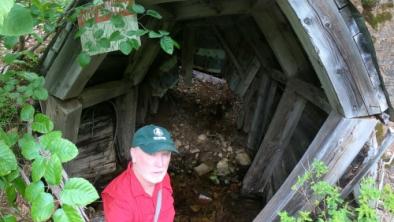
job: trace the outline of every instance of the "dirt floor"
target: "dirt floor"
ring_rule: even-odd
[[[180,81],[177,88],[170,90],[162,101],[157,114],[148,117],[145,123],[152,123],[164,126],[171,131],[180,153],[179,155],[174,155],[169,170],[171,176],[174,193],[176,213],[176,221],[251,221],[262,208],[260,200],[243,198],[240,194],[241,181],[250,163],[250,158],[244,145],[246,141],[246,135],[236,129],[235,118],[240,106],[237,99],[228,88],[226,83],[220,82],[214,84],[193,78],[193,84],[189,86]]]

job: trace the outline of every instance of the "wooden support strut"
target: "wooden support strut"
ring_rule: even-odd
[[[192,74],[194,61],[195,45],[195,32],[193,28],[187,28],[187,27],[184,29],[183,38],[182,56],[181,63],[182,67],[181,68],[181,72],[185,79],[185,83],[189,84],[189,86],[192,82]]]
[[[308,210],[314,207],[308,205],[304,196],[297,190],[291,188],[296,182],[298,177],[304,175],[314,160],[319,160],[324,162],[328,167],[328,172],[323,179],[331,184],[335,184],[343,174],[354,159],[373,132],[378,121],[373,118],[366,118],[346,119],[339,114],[333,111],[329,116],[301,159],[282,185],[272,198],[254,220],[254,222],[269,222],[278,220],[278,213],[281,211],[287,211],[290,215],[294,215],[298,210]],[[312,193],[308,190],[301,193]]]
[[[296,127],[305,106],[306,100],[299,96],[288,88],[287,87],[280,101],[270,125],[257,153],[252,164],[243,180],[242,193],[253,193],[260,192],[268,182],[274,170],[282,157]]]

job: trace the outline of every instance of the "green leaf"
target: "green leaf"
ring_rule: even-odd
[[[159,30],[159,33],[163,36],[164,36],[171,34],[167,31],[163,30]]]
[[[29,104],[25,104],[22,108],[20,114],[20,119],[23,121],[32,121],[33,119],[35,110],[33,106]]]
[[[51,216],[55,208],[54,199],[52,195],[48,193],[42,192],[35,199],[32,203],[31,212],[32,218],[34,222],[40,222],[48,220]]]
[[[37,132],[42,133],[47,133],[51,131],[52,131],[54,126],[52,121],[49,118],[49,117],[41,113],[37,113],[35,116],[34,121],[32,125],[32,129]]]
[[[39,195],[39,194],[44,192],[45,187],[43,182],[41,181],[36,181],[38,182],[34,182],[27,186],[25,190],[25,197],[30,203],[34,202],[34,201]]]
[[[17,193],[16,192],[15,187],[10,184],[7,185],[9,186],[7,186],[5,191],[6,191],[7,200],[10,205],[13,205],[15,202]]]
[[[38,143],[36,142],[35,138],[31,135],[26,133],[18,142],[18,143],[21,148],[23,157],[29,160],[32,160],[40,156],[40,147]]]
[[[77,209],[71,206],[64,204],[62,207],[62,208],[57,209],[53,216],[54,222],[84,222],[84,220],[81,215]]]
[[[3,24],[4,20],[7,16],[8,14],[11,10],[14,5],[15,1],[16,0],[2,0],[1,4],[0,5],[0,27]]]
[[[37,157],[32,164],[32,178],[33,182],[37,182],[38,181],[44,176],[47,166],[48,163],[47,163],[46,159],[45,159],[41,157]]]
[[[112,33],[109,38],[111,42],[112,41],[117,41],[122,39],[125,37],[118,31],[116,31]]]
[[[17,222],[16,217],[12,215],[6,215],[1,218],[0,219],[1,222]]]
[[[42,87],[40,88],[39,88],[33,91],[33,99],[40,100],[42,101],[47,99],[48,97],[48,93],[46,89]]]
[[[137,40],[133,38],[134,39],[130,39],[129,41],[133,49],[138,49],[140,45],[140,44]]]
[[[150,31],[142,29],[138,29],[136,30],[132,30],[127,32],[126,34],[129,36],[140,36],[144,35]]]
[[[7,16],[4,19],[2,26],[0,26],[0,34],[7,36],[17,36],[27,34],[32,32],[33,30],[33,19],[29,9],[26,8],[19,4],[14,4]]]
[[[151,30],[150,32],[149,30],[149,36],[148,34],[149,38],[161,38],[163,35],[162,34]]]
[[[24,197],[25,192],[26,184],[22,178],[20,177],[17,178],[12,182],[17,191],[18,192]]]
[[[101,38],[103,36],[104,32],[104,30],[103,29],[100,29],[96,30],[93,34],[94,38],[97,39]]]
[[[40,77],[35,73],[31,72],[27,72],[23,71],[22,72],[18,72],[18,76],[22,77],[24,79],[29,81],[33,81],[38,78]]]
[[[4,46],[8,49],[12,49],[18,42],[18,38],[15,36],[5,36],[4,39]]]
[[[53,131],[48,133],[44,135],[42,135],[39,139],[40,143],[44,148],[49,149],[51,143],[61,138],[62,134],[62,132],[60,131]]]
[[[20,55],[20,53],[9,53],[5,55],[3,59],[4,63],[8,64],[8,65],[13,63],[17,60]]]
[[[168,54],[172,55],[174,50],[174,43],[171,37],[167,36],[163,36],[160,40],[160,45],[163,50]]]
[[[86,179],[80,178],[71,178],[71,179],[67,181],[64,187],[64,188],[60,194],[60,198],[63,203],[70,205],[85,206],[91,203],[99,198],[98,194],[93,185],[89,183]]]
[[[44,177],[48,184],[53,185],[59,185],[61,181],[62,175],[62,166],[61,162],[59,158],[56,154],[52,154],[51,158],[48,160],[46,161],[48,161],[44,175]]]
[[[109,39],[107,38],[102,38],[98,40],[98,44],[100,47],[105,49],[110,47],[110,43],[111,44]]]
[[[19,170],[13,170],[11,173],[6,176],[6,180],[9,182],[11,182],[16,179],[19,175]]]
[[[85,52],[81,52],[78,56],[77,59],[80,66],[83,67],[87,66],[91,61],[91,57]]]
[[[158,19],[162,19],[162,17],[157,11],[150,9],[149,8],[146,12],[146,14],[150,16]]]
[[[133,12],[137,14],[143,14],[145,11],[145,9],[142,5],[134,3],[131,7],[130,9],[129,7],[129,11],[133,13]]]
[[[6,133],[1,127],[0,129],[0,140],[1,140],[9,147],[13,146],[17,141],[18,139],[18,133],[16,132],[10,132]]]
[[[132,48],[131,44],[127,41],[124,41],[120,43],[119,48],[120,46],[120,51],[125,55],[129,55],[133,48]]]
[[[62,163],[67,162],[75,158],[78,154],[78,150],[75,144],[70,141],[66,139],[60,138],[56,139],[50,143],[49,150],[50,150],[52,154],[56,154],[59,158]]]
[[[13,152],[4,142],[5,141],[0,140],[0,176],[4,176],[8,174],[12,171],[17,169],[17,163],[16,158]]]
[[[113,15],[110,20],[111,23],[117,28],[122,28],[126,25],[125,24],[123,17],[120,15]]]

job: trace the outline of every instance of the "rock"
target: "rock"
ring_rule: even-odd
[[[214,169],[210,166],[204,163],[201,163],[199,166],[195,167],[194,166],[194,171],[200,176],[204,175],[208,173]]]
[[[204,142],[207,140],[207,136],[204,134],[202,134],[198,136],[198,142],[201,142],[199,143]]]
[[[185,145],[185,149],[188,150],[189,150],[190,146],[189,145]]]
[[[239,152],[241,153],[237,153],[235,158],[237,162],[240,166],[249,166],[251,164],[251,160],[249,156],[246,152]]]
[[[182,142],[179,140],[175,140],[175,144],[177,148],[178,148],[182,146]]]
[[[230,145],[227,149],[228,152],[233,152],[233,149]]]
[[[229,162],[227,158],[225,158],[221,160],[217,163],[216,170],[217,168],[217,174],[221,176],[225,176],[230,174]]]
[[[224,155],[220,152],[218,155],[219,158],[222,158],[223,156]]]
[[[193,212],[198,212],[201,208],[201,206],[197,205],[191,205],[190,208]]]
[[[190,153],[195,154],[193,153],[198,153],[201,151],[197,148],[193,148],[195,149],[190,150]]]
[[[200,193],[198,197],[199,202],[205,204],[206,204],[212,201],[212,198],[206,195]]]

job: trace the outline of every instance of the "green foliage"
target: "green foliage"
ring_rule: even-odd
[[[371,204],[381,202],[385,210],[390,213],[394,213],[394,194],[390,186],[386,185],[382,196],[380,191],[375,186],[375,181],[370,178],[365,178],[361,181],[360,190],[359,202],[357,207],[350,207],[350,202],[343,200],[340,195],[341,191],[339,187],[330,184],[322,179],[324,175],[328,172],[328,168],[322,161],[314,161],[310,169],[306,171],[304,175],[298,178],[296,184],[292,186],[292,190],[300,192],[315,209],[310,212],[301,211],[296,214],[298,215],[290,215],[284,211],[278,214],[281,222],[299,222],[314,221],[323,222],[327,221],[332,222],[348,222],[352,221],[365,222],[377,222],[378,218],[375,207]],[[312,196],[307,195],[309,187],[312,192]]]
[[[63,203],[74,206],[75,205],[80,206],[84,206],[91,203],[97,199],[98,198],[99,198],[98,194],[94,187],[86,180],[82,178],[71,178],[71,179],[67,181],[62,192],[61,191],[60,197]]]

